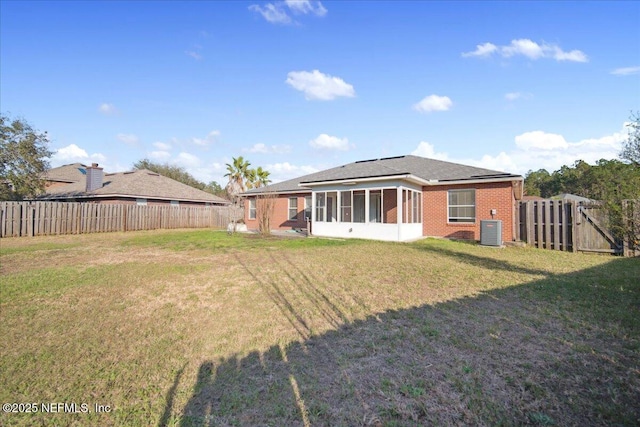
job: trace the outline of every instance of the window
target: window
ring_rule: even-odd
[[[352,195],[351,191],[341,191],[341,211],[340,222],[352,222]]]
[[[256,203],[256,199],[254,198],[250,199],[249,200],[249,219],[256,219],[257,215]]]
[[[353,222],[361,223],[365,222],[365,190],[358,190],[353,192]]]
[[[402,190],[403,210],[403,223],[422,223],[422,193],[418,191],[404,189]]]
[[[136,204],[139,206],[146,206],[147,204],[147,199],[145,198],[137,198],[136,200]]]
[[[467,190],[449,190],[448,197],[448,222],[475,222],[475,189],[469,189]]]
[[[305,217],[305,220],[311,220],[312,204],[312,197],[310,196],[305,196],[305,209],[304,213]]]
[[[324,192],[320,192],[322,193],[316,193],[316,211],[315,220],[319,222],[324,222],[325,220],[325,198],[326,196]]]
[[[179,201],[172,200],[171,202],[170,200],[170,205],[173,206],[178,207],[179,205]]]
[[[338,192],[326,192],[326,222],[333,222],[337,221],[338,207]]]
[[[381,216],[382,209],[382,205],[381,190],[370,190],[369,195],[369,222],[376,223],[381,223],[382,214]]]
[[[413,204],[412,206],[413,216],[412,214],[413,223],[419,223],[421,217],[420,213],[421,201],[421,193],[415,192],[414,191],[414,196],[412,200]]]
[[[291,197],[287,200],[289,200],[289,212],[288,216],[289,220],[297,220],[298,212],[297,208],[298,206],[298,201],[297,197]]]

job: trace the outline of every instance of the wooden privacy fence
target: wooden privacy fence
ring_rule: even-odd
[[[70,234],[181,228],[226,228],[232,217],[233,208],[226,206],[195,207],[189,206],[143,206],[119,204],[106,204],[67,202],[0,202],[0,237],[13,237]]]
[[[597,204],[586,204],[569,200],[545,200],[528,201],[519,203],[517,239],[537,248],[566,251],[596,252],[629,255],[633,256],[639,248],[636,242],[624,241],[615,238],[607,227],[607,219],[605,210]],[[626,212],[630,210],[637,214],[640,204],[636,201],[623,201],[623,208]]]

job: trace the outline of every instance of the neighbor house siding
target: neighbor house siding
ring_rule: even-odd
[[[271,230],[286,230],[302,228],[306,230],[307,224],[304,218],[305,199],[310,193],[304,194],[281,194],[276,197],[273,213],[271,217]],[[259,200],[257,204],[258,208],[257,212],[256,219],[249,219],[249,199],[245,199],[245,222],[249,230],[258,230],[258,221],[260,213],[259,204]],[[298,214],[296,220],[289,220],[289,198],[296,197]]]
[[[454,185],[428,186],[423,187],[423,235],[428,236],[475,240],[480,240],[480,221],[493,219],[502,220],[503,241],[508,242],[514,239],[513,230],[515,206],[512,182],[497,182],[495,183]],[[475,189],[476,218],[474,223],[448,223],[448,190]],[[490,209],[496,209],[497,214],[492,218]]]

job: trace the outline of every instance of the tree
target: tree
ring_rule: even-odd
[[[535,171],[530,170],[526,173],[525,178],[524,189],[525,195],[532,196],[540,196],[544,197],[543,192],[545,188],[551,180],[551,176],[548,171],[544,169],[539,169],[541,170]]]
[[[623,148],[620,154],[621,158],[629,161],[636,166],[640,166],[640,112],[636,112],[635,115],[632,111],[630,119],[632,121],[626,125],[629,129],[627,140],[623,142]]]
[[[226,190],[216,181],[211,181],[206,186],[204,190],[205,191],[209,192],[219,197],[221,197],[226,198],[227,196]]]
[[[267,192],[256,197],[256,216],[258,220],[258,230],[263,236],[271,234],[271,220],[274,212],[277,195],[272,192]]]
[[[246,190],[245,182],[249,176],[250,172],[249,171],[250,162],[244,160],[242,156],[237,157],[239,158],[232,158],[232,164],[226,164],[228,172],[223,176],[228,177],[228,182],[225,188],[232,203],[233,210],[232,221],[232,232],[236,232],[236,213],[239,212],[241,194]]]
[[[251,165],[249,161],[244,160],[242,156],[237,157],[239,158],[232,158],[232,163],[230,164],[226,163],[227,173],[223,176],[228,177],[229,181],[227,188],[230,190],[228,195],[232,196],[240,193],[246,191],[246,182],[248,178],[250,178],[251,173],[249,167]]]
[[[49,168],[48,158],[53,154],[48,148],[49,139],[46,132],[41,133],[35,130],[23,119],[12,119],[0,113],[0,200],[18,200],[34,197],[43,192],[45,184],[44,174]]]
[[[253,183],[253,187],[256,188],[267,186],[271,181],[269,178],[270,172],[263,170],[260,166],[255,169],[255,177]]]

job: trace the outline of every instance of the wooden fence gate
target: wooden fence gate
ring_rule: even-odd
[[[606,211],[596,204],[584,204],[579,202],[563,200],[544,200],[523,201],[519,203],[517,238],[531,246],[545,249],[578,252],[594,252],[629,255],[638,249],[636,242],[624,242],[615,238],[607,227]],[[625,202],[625,210],[629,202]],[[640,207],[633,205],[636,209]]]

